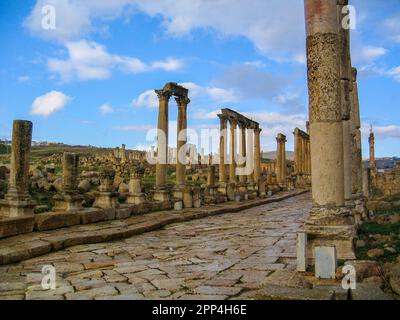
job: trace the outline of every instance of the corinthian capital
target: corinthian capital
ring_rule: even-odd
[[[173,94],[169,91],[159,90],[155,90],[155,92],[157,95],[159,100],[166,100],[168,101],[172,95]]]

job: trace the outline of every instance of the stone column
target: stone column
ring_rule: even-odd
[[[105,169],[100,175],[100,179],[101,183],[99,189],[99,191],[95,193],[95,201],[93,205],[94,208],[110,209],[114,209],[119,208],[118,198],[119,194],[118,192],[114,192],[114,188],[113,185],[115,177],[115,170]]]
[[[236,123],[235,119],[231,118],[229,119],[230,125],[230,158],[229,175],[230,183],[235,183],[237,182],[236,173],[236,162],[235,158],[236,152]]]
[[[307,147],[307,174],[310,175],[311,173],[311,153],[310,138],[308,138],[306,143]]]
[[[129,193],[127,198],[127,202],[128,204],[141,205],[145,203],[145,196],[142,192],[142,188],[141,181],[143,176],[144,170],[145,169],[141,167],[137,167],[139,168],[136,168],[132,171],[130,180],[129,185]]]
[[[124,144],[122,144],[121,153],[121,161],[122,163],[126,163],[127,159],[126,154],[126,145]]]
[[[362,149],[361,126],[361,122],[359,104],[358,90],[357,77],[357,69],[352,67],[352,83],[351,114],[353,126],[353,133],[352,162],[352,172],[353,194],[358,198],[362,192],[363,178]]]
[[[277,175],[278,183],[283,187],[286,183],[286,153],[285,148],[286,138],[287,137],[282,134],[278,134],[277,139],[276,137],[277,143],[277,162],[276,160],[277,166]]]
[[[306,140],[303,134],[301,137],[301,170],[302,174],[306,174],[307,160],[307,151]]]
[[[169,194],[166,189],[167,177],[168,151],[168,108],[169,100],[172,94],[168,91],[156,90],[158,96],[159,102],[158,127],[157,148],[156,178],[156,191],[154,195],[154,200],[160,202],[165,202],[169,201]]]
[[[166,185],[167,173],[166,171],[168,159],[168,105],[171,94],[170,92],[165,92],[161,90],[155,90],[158,96],[159,102],[158,127],[159,133],[162,136],[158,136],[157,141],[157,153],[156,176],[156,187],[163,187]]]
[[[337,5],[337,0],[305,0],[306,29],[307,33],[307,51],[310,127],[312,165],[312,186],[313,208],[306,223],[305,228],[309,236],[309,248],[311,257],[315,245],[335,245],[338,251],[338,259],[354,259],[353,239],[355,235],[354,218],[349,210],[343,208],[345,201],[344,196],[343,135],[342,114],[340,92],[340,71]]]
[[[343,152],[344,182],[344,196],[346,201],[351,201],[352,197],[352,157],[351,159],[352,151],[352,120],[350,117],[350,88],[352,84],[351,77],[350,39],[350,32],[348,28],[343,28],[342,22],[345,17],[345,13],[342,13],[343,7],[348,5],[348,0],[337,0],[337,22],[338,32],[339,52],[340,74],[340,100],[342,112],[343,138]]]
[[[82,202],[84,199],[84,197],[78,194],[78,186],[79,164],[79,155],[72,153],[64,153],[63,160],[63,174],[62,189],[60,193],[54,196],[54,200],[55,204],[54,210],[69,211],[78,210],[82,208]]]
[[[186,159],[187,133],[183,133],[187,131],[187,107],[190,101],[187,97],[177,97],[176,101],[178,105],[178,112],[177,135],[177,152],[176,175],[176,183],[179,187],[183,187],[186,182],[186,164],[181,162],[179,158],[179,154],[185,153],[185,161]]]
[[[8,191],[3,201],[0,201],[0,216],[13,218],[33,215],[33,210],[36,204],[32,199],[29,193],[29,178],[30,156],[33,123],[29,121],[17,120],[13,121],[12,145],[11,160],[10,175]]]
[[[370,172],[369,168],[364,168],[363,171],[363,181],[362,179],[363,185],[363,195],[367,200],[370,196]]]
[[[245,125],[240,124],[239,126],[240,128],[240,148],[239,152],[240,156],[240,163],[241,161],[240,167],[243,169],[247,168],[246,167],[246,154],[247,150],[246,141],[246,129]],[[242,174],[239,176],[239,180],[242,185],[246,184],[247,180],[247,175]]]
[[[298,174],[300,173],[300,155],[301,139],[300,135],[299,130],[298,128],[295,128],[294,133],[294,155],[295,169],[295,173]]]
[[[376,169],[375,150],[375,138],[372,128],[369,137],[369,149],[370,157],[369,155],[370,173],[372,181],[374,181],[376,174]]]
[[[227,124],[227,118],[223,115],[222,114],[217,116],[220,118],[220,140],[219,155],[220,159],[219,168],[219,181],[220,185],[224,185],[226,182],[226,170],[225,161],[227,152],[226,149]]]
[[[260,143],[261,145],[260,138],[262,129],[258,128],[257,128],[255,129],[254,130],[254,180],[256,184],[258,184],[260,180],[261,176],[261,148]]]

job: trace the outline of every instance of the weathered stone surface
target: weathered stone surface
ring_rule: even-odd
[[[367,252],[367,256],[371,258],[378,258],[384,255],[384,250],[382,249],[372,249]]]
[[[50,213],[35,214],[35,230],[43,231],[57,229],[76,225],[80,224],[80,216],[75,212],[71,213],[67,212],[48,212]]]
[[[3,238],[8,237],[19,234],[32,232],[34,227],[35,221],[33,217],[18,217],[14,218],[0,219],[0,239]]]

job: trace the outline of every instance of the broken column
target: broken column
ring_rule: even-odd
[[[216,169],[212,162],[213,160],[212,155],[210,155],[209,158],[208,173],[207,178],[207,182],[205,190],[205,203],[208,204],[215,204],[217,200],[217,188],[215,178],[215,169]]]
[[[78,210],[82,208],[82,202],[84,197],[78,194],[78,186],[79,164],[79,155],[72,153],[64,153],[63,158],[63,167],[62,184],[62,188],[61,192],[54,197],[55,205],[54,209],[62,211],[69,211]]]
[[[276,137],[277,143],[277,158],[276,162],[277,166],[276,170],[278,182],[281,187],[285,187],[286,185],[286,152],[285,150],[286,136],[282,134],[278,134],[277,139]]]
[[[0,201],[0,217],[5,218],[33,217],[33,211],[36,204],[32,199],[29,193],[29,177],[30,155],[32,136],[32,129],[33,125],[31,121],[16,120],[13,122],[12,145],[11,160],[10,177],[8,191],[5,197],[5,199]]]
[[[166,189],[167,177],[168,151],[168,108],[169,100],[172,95],[171,91],[158,90],[154,90],[158,96],[159,102],[158,126],[157,145],[157,152],[156,175],[156,189],[154,195],[154,201],[165,202],[169,201],[169,194]]]
[[[107,169],[100,173],[100,186],[98,192],[95,193],[95,201],[93,205],[94,208],[104,208],[102,209],[118,208],[119,206],[118,198],[119,194],[118,192],[114,192],[114,185],[113,187],[115,176],[115,170]]]
[[[127,203],[129,204],[140,205],[144,203],[145,201],[145,196],[143,192],[142,191],[142,186],[141,182],[143,177],[144,172],[144,168],[141,166],[137,166],[139,167],[136,167],[132,170],[129,185],[129,193],[127,197]]]
[[[355,221],[351,211],[345,208],[344,190],[343,139],[342,111],[340,93],[340,73],[338,25],[336,0],[305,0],[305,7],[307,38],[307,51],[310,127],[312,165],[312,187],[313,207],[305,226],[309,241],[308,248],[312,253],[314,246],[329,245],[336,246],[339,259],[355,259],[353,243],[355,235]]]

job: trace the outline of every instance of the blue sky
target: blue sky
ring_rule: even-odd
[[[34,121],[34,139],[68,143],[111,147],[125,143],[130,148],[146,147],[146,132],[157,125],[157,105],[153,91],[172,81],[184,84],[189,90],[190,99],[188,126],[194,129],[218,126],[217,109],[231,107],[259,121],[263,129],[262,147],[265,151],[275,149],[275,135],[280,132],[288,135],[288,150],[293,148],[292,132],[295,126],[303,128],[307,117],[307,94],[303,5],[303,0],[145,0],[102,0],[23,0],[25,1],[0,1],[0,35],[2,42],[0,53],[0,138],[10,138],[12,119],[28,119]],[[364,156],[367,156],[367,135],[371,124],[375,127],[377,156],[400,156],[400,60],[400,0],[350,0],[356,9],[356,29],[352,31],[352,64],[359,69],[359,90],[362,121]],[[49,4],[56,9],[56,30],[42,29],[42,7]],[[170,101],[170,121],[176,121],[176,102]]]

